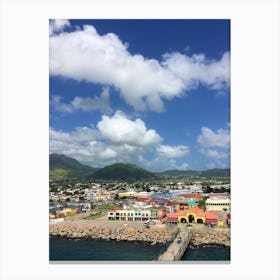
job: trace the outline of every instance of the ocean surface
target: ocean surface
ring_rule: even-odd
[[[165,251],[165,245],[150,245],[150,243],[132,242],[128,242],[122,241],[118,242],[93,240],[77,239],[79,240],[71,239],[56,238],[50,237],[50,261],[152,261],[157,259],[159,255]],[[182,261],[213,261],[217,260],[222,261],[230,261],[230,249],[225,247],[201,247],[199,248],[189,248],[182,258]]]
[[[230,261],[230,249],[229,247],[215,246],[207,246],[209,247],[205,247],[193,248],[189,247],[185,253],[182,258],[182,262],[183,260],[190,261]]]

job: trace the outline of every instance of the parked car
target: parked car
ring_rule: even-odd
[[[177,243],[181,243],[182,242],[182,238],[179,236],[177,239]]]

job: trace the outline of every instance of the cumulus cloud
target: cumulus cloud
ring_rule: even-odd
[[[157,152],[160,158],[179,158],[187,156],[189,152],[189,150],[188,146],[178,145],[178,146],[160,145],[161,146],[157,147]]]
[[[60,153],[74,158],[83,163],[89,164],[93,166],[98,166],[101,164],[109,162],[116,158],[117,154],[114,150],[106,146],[103,142],[98,140],[98,136],[99,132],[97,130],[85,127],[79,127],[74,130],[69,132],[65,132],[60,130],[56,130],[50,127],[50,153]]]
[[[162,138],[155,130],[147,128],[145,123],[140,119],[131,120],[122,111],[117,111],[112,117],[103,115],[96,127],[78,127],[71,131],[63,131],[50,128],[50,152],[63,154],[72,157],[85,164],[93,166],[100,167],[117,162],[135,162],[143,167],[153,171],[168,169],[188,169],[188,164],[184,162],[177,162],[176,158],[182,158],[188,155],[189,151],[188,146],[181,145],[177,146],[161,145]],[[145,160],[143,156],[147,154],[153,155],[153,160]]]
[[[229,86],[230,72],[230,64],[229,52],[225,52],[220,60],[210,60],[206,58],[204,54],[195,54],[190,57],[180,53],[177,52],[173,53],[164,55],[164,60],[162,64],[169,70],[183,81],[186,89],[196,88],[200,83],[205,86],[215,90],[223,90]]]
[[[50,40],[50,74],[60,76],[101,84],[117,88],[125,102],[138,110],[149,110],[160,112],[164,110],[164,99],[169,100],[173,98],[182,96],[184,92],[197,87],[200,83],[212,89],[219,90],[229,86],[229,53],[225,53],[220,60],[209,60],[202,54],[196,54],[192,56],[188,56],[180,53],[172,53],[164,54],[161,62],[155,59],[149,59],[140,54],[131,54],[128,50],[128,44],[122,42],[116,34],[112,33],[108,33],[104,35],[100,35],[93,26],[85,25],[82,30],[78,30],[70,32],[51,33]],[[60,30],[66,25],[55,23],[56,30]]]
[[[147,128],[145,124],[141,119],[131,120],[121,111],[118,111],[111,117],[103,115],[101,121],[97,124],[97,128],[78,127],[72,131],[67,132],[50,128],[50,152],[61,153],[73,157],[82,162],[95,166],[104,166],[104,165],[119,161],[133,161],[134,158],[146,152],[153,152],[163,139],[160,136],[155,130]]]
[[[81,97],[77,96],[69,103],[63,103],[61,100],[63,99],[59,96],[52,96],[51,103],[51,104],[54,108],[54,110],[65,113],[71,113],[80,110],[86,112],[99,110],[100,111],[110,113],[112,110],[109,103],[109,88],[107,87],[102,91],[100,96],[92,97]]]
[[[64,28],[68,26],[70,26],[70,21],[66,19],[53,19],[55,20],[50,20],[49,30],[49,34],[52,35],[57,32],[63,31]]]
[[[182,163],[178,163],[176,159],[165,158],[157,157],[151,160],[148,160],[146,159],[141,155],[138,156],[138,161],[143,167],[149,169],[147,170],[152,170],[156,172],[158,172],[166,170],[174,170],[172,169],[181,170],[187,170],[190,168],[189,167],[188,163],[184,162]]]
[[[219,151],[211,149],[200,149],[199,152],[203,155],[210,158],[215,159],[224,159],[228,158],[228,153],[221,151]]]
[[[134,121],[130,120],[124,113],[120,111],[116,111],[114,115],[111,117],[104,115],[103,114],[102,119],[97,125],[97,126],[101,133],[103,137],[109,139],[111,142],[121,144],[127,144],[132,146],[136,146],[145,147],[153,146],[160,143],[162,139],[155,130],[151,129],[147,129],[145,123],[139,118]]]
[[[198,136],[197,141],[199,144],[200,145],[204,147],[215,147],[228,148],[230,144],[230,135],[229,130],[219,129],[215,132],[209,128],[205,127],[202,127],[201,130],[201,134]]]

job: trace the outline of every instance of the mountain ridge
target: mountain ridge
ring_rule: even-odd
[[[106,166],[102,168],[97,168],[81,164],[80,162],[73,158],[60,154],[53,153],[49,155],[50,178],[70,178],[75,177],[100,180],[140,180],[155,179],[161,177],[175,177],[179,178],[188,177],[230,177],[230,168],[222,169],[218,169],[218,168],[201,171],[191,170],[178,170],[176,169],[159,172],[151,172],[132,163],[127,162],[121,163],[116,163]]]

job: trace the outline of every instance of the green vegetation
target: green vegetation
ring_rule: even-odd
[[[206,203],[207,197],[203,197],[203,199],[199,201],[198,206],[200,208],[204,210],[205,212],[206,208]]]
[[[72,158],[68,157],[64,155],[52,153],[49,157],[50,178],[52,179],[56,179],[77,178],[81,178],[86,177],[95,172],[97,169],[92,167],[80,164],[78,161]]]
[[[92,220],[100,217],[108,213],[106,212],[112,208],[112,206],[103,205],[103,206],[98,207],[94,208],[90,211],[90,215],[84,218],[86,220]]]
[[[172,178],[173,179],[180,179],[184,178],[190,180],[200,179],[201,180],[218,178],[228,182],[230,177],[230,169],[213,169],[204,171],[184,170],[169,170],[158,173],[152,173],[136,165],[129,163],[118,163],[99,169],[84,165],[74,159],[61,154],[56,154],[54,153],[49,156],[49,165],[50,171],[49,173],[50,179],[57,181],[58,180],[75,182],[73,181],[81,182],[81,180],[87,182],[92,179],[96,180],[111,181],[147,181]]]
[[[154,178],[154,174],[144,169],[130,163],[115,163],[117,164],[110,165],[96,171],[92,176],[93,179],[102,180],[121,180],[132,181],[144,179],[150,179]]]
[[[157,173],[158,176],[163,177],[167,177],[184,178],[188,177],[195,178],[229,178],[230,176],[230,169],[211,169],[209,170],[204,171],[186,170],[168,170],[163,172]]]
[[[55,178],[62,179],[67,178],[68,174],[68,171],[66,169],[60,168],[57,168],[50,170],[50,174],[49,172],[50,178]]]

